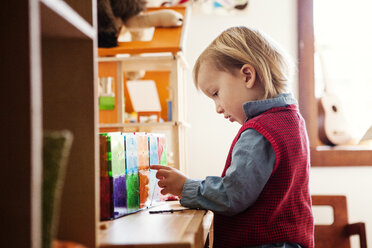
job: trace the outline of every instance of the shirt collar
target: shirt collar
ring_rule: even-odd
[[[243,104],[243,108],[246,115],[246,121],[272,108],[277,107],[284,107],[288,105],[294,104],[298,105],[297,101],[293,96],[291,93],[281,93],[283,94],[278,94],[276,97],[263,100],[253,101],[247,102]]]

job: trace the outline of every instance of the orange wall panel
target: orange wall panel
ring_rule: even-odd
[[[112,89],[115,94],[115,106],[113,110],[99,110],[99,123],[117,123],[118,119],[117,118],[117,106],[116,87],[117,79],[116,62],[99,62],[98,65],[98,74],[99,78],[104,77],[114,77],[114,80],[113,89]]]
[[[169,85],[169,81],[170,71],[147,71],[143,79],[144,80],[151,80],[155,81],[158,93],[161,106],[161,117],[164,121],[168,121],[167,114],[167,101],[170,96],[169,94],[170,90]],[[113,91],[115,94],[115,108],[112,110],[99,110],[99,123],[117,123],[117,95],[116,91],[117,77],[116,62],[99,62],[98,67],[98,73],[99,77],[114,77]],[[126,84],[126,79],[124,74],[124,88],[125,108],[125,112],[129,113],[133,113],[133,108],[128,91]]]

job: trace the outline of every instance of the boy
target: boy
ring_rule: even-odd
[[[260,33],[245,27],[234,27],[225,31],[214,40],[199,57],[194,67],[194,80],[196,87],[215,102],[217,112],[232,122],[236,121],[242,125],[231,146],[221,177],[208,177],[202,181],[188,178],[174,168],[159,166],[151,166],[151,169],[158,169],[157,177],[163,194],[169,193],[180,196],[182,206],[208,209],[214,212],[214,247],[313,247],[313,221],[309,188],[309,168],[310,164],[308,139],[304,120],[298,111],[297,102],[290,93],[285,93],[288,67],[285,59],[278,49]]]

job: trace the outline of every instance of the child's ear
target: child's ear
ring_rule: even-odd
[[[255,82],[256,74],[254,67],[249,64],[245,64],[241,67],[240,72],[240,73],[243,77],[243,79],[247,88],[251,88],[253,87]]]

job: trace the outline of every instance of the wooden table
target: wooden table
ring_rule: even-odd
[[[99,237],[99,246],[102,247],[165,247],[169,248],[188,247],[193,248],[204,247],[205,240],[212,225],[213,215],[210,211],[189,209],[170,213],[170,212],[154,214],[150,214],[149,211],[176,209],[184,208],[177,202],[167,202],[159,206],[150,208],[131,215],[125,216],[115,220],[101,222]]]

